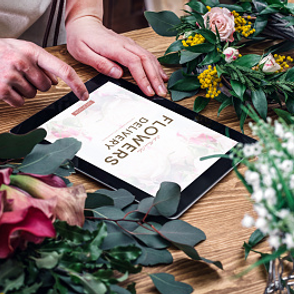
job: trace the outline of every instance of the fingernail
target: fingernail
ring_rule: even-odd
[[[117,79],[121,77],[121,71],[120,69],[116,67],[112,67],[112,68],[109,73],[109,76],[113,78],[116,78]]]
[[[154,95],[155,93],[150,85],[148,85],[147,88],[147,90],[150,95]]]
[[[84,92],[84,94],[83,94],[81,99],[82,101],[86,101],[89,97],[89,93],[88,92]]]
[[[159,91],[159,95],[161,95],[165,96],[167,94],[167,90],[166,89],[163,85],[159,85],[158,89]]]

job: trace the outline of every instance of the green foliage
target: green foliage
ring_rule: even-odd
[[[18,135],[7,133],[0,134],[0,159],[18,159],[23,157],[30,153],[34,146],[39,143],[44,139],[46,135],[46,131],[43,129],[38,129],[23,135]],[[22,148],[18,147],[22,146]]]
[[[147,20],[150,24],[156,33],[163,36],[176,36],[176,31],[174,30],[174,26],[179,25],[181,21],[180,20],[173,12],[169,11],[156,12],[146,11],[145,16]]]
[[[77,152],[81,146],[81,142],[80,142],[73,138],[64,138],[56,141],[52,144],[36,145],[30,154],[27,155],[18,169],[23,172],[37,174],[45,175],[53,173],[58,169],[61,164],[68,160],[72,159]]]

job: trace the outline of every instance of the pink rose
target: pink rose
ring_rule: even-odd
[[[221,41],[230,41],[230,42],[234,41],[233,32],[234,34],[235,28],[234,18],[233,14],[226,8],[214,7],[212,9],[203,16],[205,25],[206,25],[207,21],[208,18],[209,20],[209,29],[216,34],[216,30],[215,27],[217,27],[220,37]]]

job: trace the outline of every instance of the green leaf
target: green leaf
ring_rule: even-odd
[[[72,159],[81,147],[81,142],[80,142],[73,138],[64,138],[56,141],[52,144],[41,145],[41,144],[35,146],[31,152],[31,153],[27,155],[18,169],[23,172],[36,174],[47,175],[55,172],[61,164],[68,160]]]
[[[219,54],[217,50],[213,50],[213,51],[207,54],[203,60],[198,66],[207,65],[209,65],[213,63],[217,63],[221,59],[221,55]]]
[[[165,55],[166,55],[172,52],[176,52],[181,50],[185,48],[182,43],[182,40],[178,40],[174,42],[173,42],[167,49],[165,53]]]
[[[219,0],[202,0],[202,3],[206,6],[214,7],[219,5],[220,4]]]
[[[194,91],[178,91],[170,89],[171,95],[172,100],[175,101],[179,101],[185,98],[194,96],[195,95],[198,93],[198,89]]]
[[[149,275],[158,291],[163,294],[169,294],[173,293],[182,294],[189,294],[193,292],[193,288],[189,285],[185,283],[176,281],[173,275],[165,273],[158,273],[154,274],[149,274]]]
[[[42,282],[38,283],[35,283],[30,286],[25,287],[18,291],[15,291],[12,293],[17,294],[32,294],[36,293],[41,286],[42,284]]]
[[[254,246],[258,244],[265,236],[259,229],[258,229],[254,231],[251,235],[249,239],[249,244],[252,246]]]
[[[156,194],[153,204],[156,208],[157,210],[162,216],[169,217],[176,213],[180,199],[181,193],[181,189],[179,185],[175,183],[171,182],[164,182],[160,184],[160,187]]]
[[[292,69],[287,70],[285,78],[286,81],[288,81],[292,82],[294,78],[294,67],[290,68]]]
[[[120,294],[130,294],[132,293],[127,290],[117,285],[110,285],[110,290],[114,292],[111,293]]]
[[[177,81],[174,85],[170,87],[170,89],[179,91],[183,91],[188,92],[197,90],[200,86],[199,80],[198,80],[197,76],[186,76],[181,79],[182,80]]]
[[[68,222],[62,221],[55,221],[54,226],[57,232],[61,237],[72,241],[77,243],[81,243],[87,241],[91,239],[91,233],[82,229],[82,228],[75,226],[71,226],[66,223]]]
[[[146,214],[148,211],[148,215],[159,216],[160,214],[156,208],[157,207],[153,206],[154,201],[154,197],[147,197],[140,201],[140,202],[137,209],[140,212]],[[152,209],[149,211],[150,207]]]
[[[210,99],[208,98],[206,98],[202,96],[198,96],[194,101],[194,105],[193,110],[198,113],[202,111],[207,105],[210,101]]]
[[[72,274],[84,288],[85,293],[90,294],[97,294],[97,293],[101,294],[105,294],[107,291],[107,289],[104,283],[99,280],[96,279],[93,275],[88,273],[78,274],[73,274],[73,271]]]
[[[196,45],[193,46],[185,47],[186,50],[191,52],[198,53],[207,53],[213,51],[215,49],[215,45],[208,43],[205,43]]]
[[[184,64],[193,60],[194,60],[199,57],[202,53],[196,53],[188,51],[181,51],[180,62],[180,64]]]
[[[22,264],[13,259],[6,259],[6,261],[4,263],[0,264],[0,286],[4,286],[4,282],[7,280],[13,280],[23,273],[23,271]]]
[[[231,80],[231,85],[233,90],[239,98],[243,101],[243,96],[245,92],[246,88],[247,87],[243,84],[237,81],[233,80]]]
[[[24,135],[18,135],[7,133],[0,134],[0,159],[16,159],[21,158],[25,156],[30,153],[34,146],[42,141],[46,136],[46,131],[43,129],[38,129]]]
[[[201,34],[206,40],[207,41],[212,44],[216,44],[216,36],[211,30],[205,29],[198,29],[195,31],[197,34]]]
[[[206,237],[203,231],[181,220],[174,220],[172,221],[165,223],[159,231],[165,238],[171,242],[175,242],[181,244],[188,245],[193,247],[200,242],[206,239]]]
[[[289,97],[286,102],[286,106],[288,111],[292,114],[294,114],[294,98],[290,96]]]
[[[212,261],[208,259],[201,257],[196,250],[196,249],[191,246],[181,244],[177,243],[173,243],[177,248],[181,250],[188,256],[194,260],[199,261],[203,261],[210,264],[213,264],[219,268],[223,270],[223,267],[220,261]]]
[[[95,193],[87,193],[87,196],[85,204],[85,208],[88,209],[94,209],[98,207],[105,206],[110,205],[108,206],[113,206],[114,204],[114,200],[111,198],[105,195],[99,193]]]
[[[240,119],[242,112],[243,112],[242,107],[244,105],[240,99],[232,96],[232,100],[235,111],[239,119]]]
[[[112,191],[104,189],[100,189],[100,190],[95,191],[95,194],[102,195],[104,195],[110,198],[114,201],[114,206],[117,208],[122,209],[131,204],[135,200],[135,196],[126,190],[122,189],[119,189],[115,191]]]
[[[257,16],[255,21],[254,26],[255,31],[253,35],[254,37],[258,35],[263,31],[266,26],[268,22],[268,16],[262,15],[261,16]]]
[[[233,104],[232,99],[231,97],[226,97],[228,98],[224,100],[220,106],[218,110],[218,112],[217,116],[219,116],[222,110],[226,108],[226,107],[231,105]]]
[[[176,65],[180,63],[180,57],[178,53],[170,53],[172,54],[168,54],[158,58],[158,61],[162,64],[169,64]]]
[[[125,260],[124,261],[115,259],[111,259],[110,262],[111,265],[113,269],[117,270],[123,273],[127,273],[125,272],[132,273],[136,273],[140,272],[142,268],[139,266],[135,266],[131,263],[129,261]]]
[[[164,249],[159,250],[146,247],[140,246],[142,252],[141,256],[137,259],[136,263],[141,265],[144,266],[152,266],[160,264],[170,264],[173,262],[173,258],[171,254],[168,250]]]
[[[191,9],[198,13],[203,14],[207,13],[208,11],[205,5],[201,2],[197,0],[192,0],[188,3],[187,4],[190,8],[191,6]]]
[[[242,6],[230,4],[224,4],[222,3],[216,6],[221,7],[229,9],[230,11],[234,11],[235,10],[237,12],[244,12],[244,10]]]
[[[249,55],[245,55],[239,58],[235,61],[233,62],[234,64],[246,67],[251,68],[256,65],[258,64],[261,59],[261,56],[256,54],[247,54]]]
[[[170,11],[163,11],[159,12],[145,11],[144,15],[147,20],[152,27],[154,31],[158,34],[162,36],[176,36],[177,32],[174,28],[174,26],[179,25],[181,22],[179,18],[178,18],[176,14]]]
[[[156,249],[163,249],[168,247],[169,246],[169,242],[161,237],[159,234],[150,228],[146,228],[141,226],[138,226],[133,232],[133,236],[137,238],[149,247]],[[158,231],[161,227],[159,224],[155,223],[151,223]]]
[[[294,124],[294,117],[288,112],[281,109],[273,109],[277,115],[281,118],[288,124]]]
[[[7,293],[9,291],[21,289],[19,288],[23,286],[25,279],[25,274],[23,271],[21,274],[16,277],[13,281],[9,280],[6,280],[4,284],[4,288],[3,293]],[[14,293],[13,291],[12,293]]]
[[[118,244],[121,246],[126,246],[130,245],[135,244],[137,243],[135,239],[130,235],[128,234],[122,229],[114,223],[110,222],[106,222],[107,228],[107,235],[103,242],[101,246],[101,249],[106,250],[108,250],[114,247]]]
[[[281,6],[283,5],[279,5],[273,4],[274,5],[270,5],[266,7],[264,7],[266,8],[262,10],[259,14],[260,15],[270,14],[274,14],[279,12],[279,8],[283,7]]]
[[[252,99],[253,104],[256,110],[264,120],[266,119],[268,106],[267,101],[265,94],[261,88],[257,89],[251,93]]]
[[[113,258],[121,260],[136,260],[141,254],[141,249],[135,245],[130,245],[128,246],[124,246],[126,247],[120,246],[116,247],[109,250],[108,252]]]
[[[53,269],[58,263],[60,256],[57,251],[53,251],[49,252],[41,252],[40,255],[41,255],[40,258],[34,258],[37,266],[40,269]]]

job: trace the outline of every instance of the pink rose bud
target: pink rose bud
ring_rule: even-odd
[[[223,52],[223,53],[225,56],[225,61],[228,63],[230,63],[238,58],[239,54],[239,53],[238,49],[231,47],[227,47]]]
[[[262,70],[263,72],[268,73],[273,73],[281,69],[281,67],[275,60],[272,54],[270,53],[259,62],[259,66],[262,66],[263,64]]]

